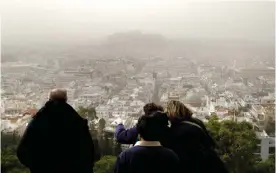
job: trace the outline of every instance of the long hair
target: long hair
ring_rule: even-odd
[[[167,103],[166,113],[167,111],[168,115],[168,116],[176,118],[182,118],[186,117],[188,118],[192,116],[193,112],[182,103],[182,102],[174,100],[172,100]]]

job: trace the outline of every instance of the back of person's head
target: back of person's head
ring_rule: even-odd
[[[54,101],[56,100],[61,101],[65,101],[66,103],[67,99],[67,91],[64,89],[54,89],[50,92],[49,96],[49,100]]]
[[[156,111],[149,115],[148,116],[152,117],[160,123],[160,125],[167,127],[168,127],[168,123],[169,119],[166,113],[165,113],[161,111]]]
[[[137,130],[141,138],[142,138],[147,141],[160,141],[161,139],[168,127],[168,118],[166,114],[162,112],[157,111],[150,115],[143,115],[143,116],[139,118],[137,125]]]
[[[160,106],[154,103],[149,103],[147,104],[143,107],[143,108],[145,115],[149,115],[153,113],[154,112],[159,111],[163,112],[164,111],[162,106]]]
[[[193,114],[191,110],[185,106],[182,102],[174,100],[172,100],[168,102],[167,105],[166,111],[169,117],[172,118],[182,118],[186,117],[188,118],[192,117],[192,113]]]
[[[160,105],[157,105],[158,112],[159,111],[164,112],[164,108]]]

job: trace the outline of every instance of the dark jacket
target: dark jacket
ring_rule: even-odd
[[[176,154],[171,150],[161,146],[151,146],[143,145],[144,141],[139,141],[140,145],[138,147],[137,145],[121,153],[117,160],[114,173],[178,173],[179,160]]]
[[[193,118],[186,119],[181,119],[173,120],[171,125],[169,138],[169,148],[173,150],[177,154],[179,158],[181,167],[180,168],[182,172],[189,173],[227,173],[224,163],[220,160],[219,156],[214,152],[215,143],[209,135],[207,130],[204,125],[199,119]],[[201,128],[191,124],[183,123],[183,121],[186,121],[194,123],[200,126]]]
[[[204,131],[205,135],[204,141],[207,148],[208,147],[213,149],[217,148],[217,144],[216,143],[210,135],[209,132],[202,121],[197,118],[192,117],[192,118],[185,119],[185,118],[181,120],[186,121],[188,121],[196,124],[200,126],[203,131]]]
[[[18,158],[22,164],[29,168],[32,173],[81,173],[92,173],[94,164],[94,146],[92,138],[89,132],[87,121],[79,116],[78,114],[70,105],[63,101],[48,101],[38,112],[28,126],[18,147],[17,152]]]

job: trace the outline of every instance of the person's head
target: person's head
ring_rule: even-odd
[[[163,112],[164,111],[162,107],[162,106],[157,105],[154,103],[149,103],[147,104],[143,107],[143,108],[145,115],[149,115],[156,111],[160,111]]]
[[[169,117],[172,118],[183,118],[187,117],[187,118],[191,117],[193,113],[192,112],[190,109],[185,106],[182,102],[174,100],[172,100],[168,102],[167,105],[166,111]]]
[[[160,105],[157,105],[157,107],[158,111],[163,112],[164,112],[164,108]]]
[[[54,100],[67,101],[67,91],[64,89],[54,89],[50,92],[49,96],[49,100]]]
[[[150,141],[160,141],[161,139],[168,127],[168,118],[166,114],[162,112],[157,111],[150,115],[144,115],[141,117],[139,119],[136,127],[141,139],[141,140]]]

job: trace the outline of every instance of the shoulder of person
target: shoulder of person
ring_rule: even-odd
[[[75,117],[76,119],[75,118],[75,123],[79,125],[78,126],[87,129],[85,128],[89,128],[88,120],[79,116],[80,117]]]
[[[163,151],[162,152],[164,153],[164,157],[168,158],[170,161],[174,162],[178,162],[179,160],[179,158],[176,153],[172,150],[168,148],[163,147]]]
[[[80,117],[80,121],[83,126],[88,126],[88,120],[84,118]]]
[[[135,155],[135,153],[140,152],[140,151],[145,149],[144,148],[143,146],[134,146],[132,147],[127,149],[120,154],[122,154],[126,156],[127,155]]]
[[[120,153],[118,157],[121,159],[119,160],[126,160],[127,156],[128,155],[132,155],[130,154],[131,152],[131,148],[128,149]],[[133,148],[133,147],[132,146],[132,148]]]
[[[166,153],[170,155],[176,155],[174,151],[170,149],[165,147],[161,147],[162,152]]]
[[[195,117],[190,118],[193,120],[191,121],[195,121],[194,122],[203,124],[203,122],[199,119]]]
[[[135,127],[131,127],[133,128],[128,129],[133,132],[137,132],[137,128]]]
[[[197,123],[205,132],[207,130],[206,127],[205,123],[201,120],[197,118],[195,118],[196,123],[195,121],[196,125]]]
[[[32,117],[32,119],[36,119],[40,117],[42,114],[47,113],[45,112],[46,110],[46,106],[45,105],[39,109]]]
[[[34,122],[35,124],[36,118],[34,116],[33,119],[31,119],[28,123],[27,128],[29,128],[29,129],[34,127]]]
[[[80,117],[81,120],[84,124],[88,124],[88,120],[84,118]]]

